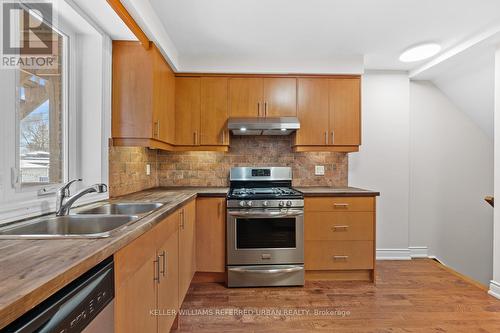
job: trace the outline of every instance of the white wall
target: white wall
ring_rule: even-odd
[[[468,60],[464,63],[459,63],[433,78],[432,81],[450,100],[455,105],[475,122],[488,136],[492,142],[493,138],[494,81],[494,52],[489,50]]]
[[[493,143],[486,133],[463,112],[457,109],[443,93],[429,81],[410,82],[410,203],[410,247],[427,246],[429,255],[433,255],[452,268],[487,285],[492,276],[492,237],[493,209],[482,199],[493,192]]]
[[[486,133],[465,113],[455,107],[439,89],[428,81],[410,82],[406,73],[394,72],[369,72],[363,76],[362,100],[363,106],[363,142],[359,153],[352,153],[349,157],[349,185],[373,189],[381,192],[377,206],[377,255],[379,259],[388,258],[407,259],[416,254],[435,256],[454,269],[487,285],[492,275],[492,209],[483,200],[484,196],[493,193],[493,143]]]
[[[352,153],[349,157],[349,186],[357,186],[376,190],[381,192],[377,206],[377,257],[409,257],[408,247],[409,243],[408,236],[409,152],[409,80],[406,73],[396,72],[369,72],[363,76],[362,91],[362,136],[363,142],[359,153]],[[379,249],[391,249],[383,252]]]
[[[496,49],[495,60],[495,100],[494,123],[495,126],[494,137],[494,194],[497,199],[500,197],[500,129],[500,104],[500,46]],[[497,200],[497,204],[494,210],[494,225],[493,236],[494,240],[493,249],[493,280],[490,285],[490,294],[494,295],[495,297],[500,298],[500,207]]]

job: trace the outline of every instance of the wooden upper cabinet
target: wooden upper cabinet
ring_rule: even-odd
[[[229,145],[229,134],[227,130],[227,120],[229,115],[228,104],[228,78],[220,77],[203,77],[201,80],[201,118],[200,141],[201,145]]]
[[[330,134],[329,140],[330,144],[340,146],[357,146],[361,144],[361,123],[360,100],[360,78],[340,78],[338,79],[329,79],[329,86]]]
[[[296,78],[231,78],[229,83],[230,105],[230,117],[276,117],[297,116],[296,103]]]
[[[174,102],[175,97],[174,74],[158,49],[154,46],[146,51],[139,42],[129,41],[113,41],[112,88],[112,138],[139,139],[153,139],[167,143],[173,143],[175,130],[174,121]]]
[[[263,78],[229,78],[229,89],[230,117],[257,117],[263,115],[263,106],[262,102],[263,92]]]
[[[112,66],[112,134],[113,138],[153,138],[153,69],[154,65],[152,60],[153,52],[145,50],[139,42],[117,41],[113,41]]]
[[[297,97],[296,99],[297,82],[297,78],[264,78],[263,82],[264,100],[263,98],[264,108],[263,116],[268,117],[285,117],[290,116],[292,117],[297,116]]]
[[[159,112],[157,119],[157,128],[158,136],[161,141],[173,144],[175,141],[175,75],[159,51],[157,50],[158,71],[160,76],[159,80],[160,84],[159,85],[158,95],[161,101],[161,102],[158,108]]]
[[[298,116],[301,128],[296,134],[296,145],[327,145],[328,141],[329,121],[329,83],[328,79],[316,78],[298,78]]]
[[[175,122],[176,126],[175,133],[175,143],[178,145],[200,145],[200,139],[199,131],[200,127],[200,99],[201,79],[198,77],[176,77],[175,98]]]

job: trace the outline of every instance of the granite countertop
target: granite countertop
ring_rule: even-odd
[[[143,216],[133,224],[107,238],[93,239],[22,240],[0,240],[0,329],[4,327],[46,299],[64,286],[149,230],[178,208],[197,197],[223,197],[227,195],[228,188],[218,187],[168,187],[147,190],[111,199],[110,202],[128,202],[132,201],[147,202],[161,202],[165,205],[150,214]],[[297,187],[307,196],[321,195],[344,196],[376,196],[378,192],[353,188],[337,189],[325,187]]]

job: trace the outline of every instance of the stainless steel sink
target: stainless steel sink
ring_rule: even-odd
[[[139,215],[148,213],[159,208],[164,205],[161,203],[108,203],[110,204],[105,204],[95,207],[83,208],[75,210],[74,214],[94,214],[117,215]]]
[[[108,237],[114,232],[122,229],[136,221],[139,217],[131,215],[70,215],[66,216],[57,216],[43,217],[36,219],[23,222],[16,222],[4,227],[0,228],[0,239],[37,239],[60,238],[101,238]]]

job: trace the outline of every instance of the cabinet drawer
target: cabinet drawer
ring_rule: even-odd
[[[356,211],[373,212],[375,209],[375,199],[371,197],[315,197],[313,198],[306,198],[304,207],[305,211]]]
[[[374,269],[374,245],[373,241],[324,241],[310,240],[305,242],[305,246],[304,250],[305,256],[305,270],[342,270],[365,269]]]
[[[373,212],[306,212],[304,218],[304,240],[374,240],[374,216]]]

